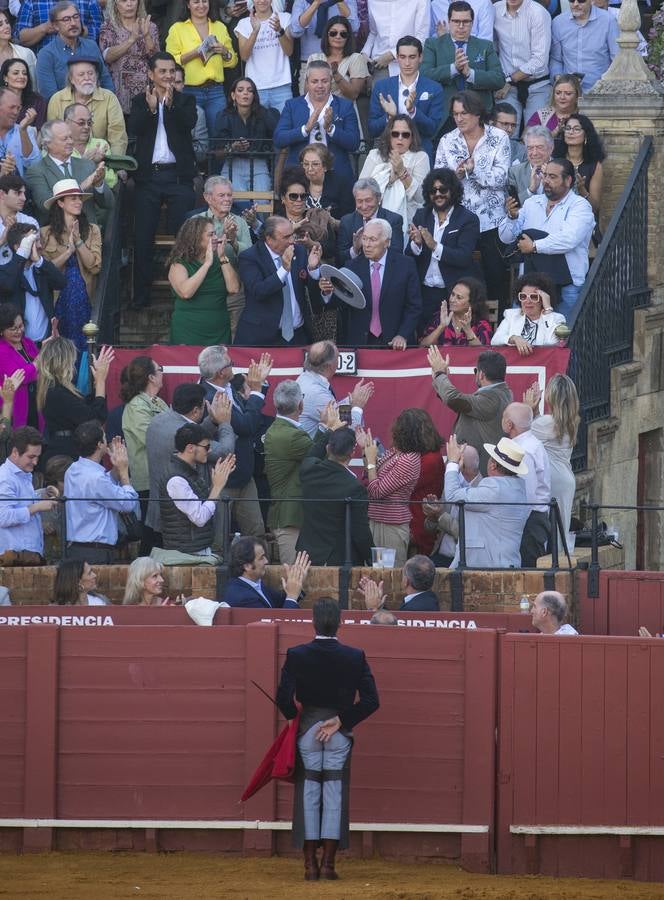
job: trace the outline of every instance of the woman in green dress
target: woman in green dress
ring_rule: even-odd
[[[217,239],[212,221],[202,217],[194,217],[185,221],[177,235],[173,249],[167,262],[169,279],[175,303],[171,322],[170,343],[209,346],[215,344],[229,344],[231,340],[230,319],[226,303],[227,293],[240,291],[239,278],[225,253],[226,238]]]

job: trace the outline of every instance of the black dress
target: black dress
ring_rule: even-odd
[[[103,424],[107,416],[107,403],[104,397],[85,398],[78,394],[74,394],[61,384],[54,384],[47,392],[42,412],[45,422],[45,435],[47,444],[42,455],[42,464],[53,456],[62,454],[77,459],[78,455],[74,445],[73,433],[77,426],[85,422],[96,419]]]

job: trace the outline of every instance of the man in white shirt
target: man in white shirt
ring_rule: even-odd
[[[578,299],[589,268],[588,249],[595,224],[594,214],[590,203],[571,190],[575,181],[574,166],[566,159],[552,159],[543,170],[543,193],[527,198],[520,210],[516,201],[509,197],[506,202],[507,216],[498,224],[498,234],[502,242],[509,243],[518,239],[518,250],[526,255],[534,253],[564,255],[572,282],[560,287],[560,301],[555,310],[568,319]],[[534,240],[524,233],[524,229],[536,229],[546,232],[548,236]]]
[[[548,635],[578,635],[578,631],[570,624],[562,624],[567,615],[567,604],[563,595],[557,591],[545,591],[538,594],[532,606],[532,624],[540,633]]]
[[[16,222],[32,224],[35,228],[39,228],[37,220],[22,211],[26,202],[26,183],[18,174],[0,176],[0,265],[11,259],[12,253],[6,242],[8,229]]]
[[[297,384],[303,393],[303,408],[299,418],[300,426],[313,438],[318,430],[321,420],[321,413],[331,400],[337,400],[332,390],[330,383],[336,372],[338,356],[338,349],[332,341],[321,341],[311,345],[304,363],[304,371],[297,377]],[[360,380],[345,398],[338,401],[340,405],[351,405],[351,426],[356,427],[362,424],[363,411],[374,391],[374,383]]]
[[[502,69],[507,83],[496,95],[496,99],[505,99],[517,109],[518,129],[522,118],[526,123],[536,110],[546,105],[551,88],[549,81],[549,56],[551,44],[551,15],[537,0],[499,0],[495,5],[494,38]]]
[[[550,535],[549,516],[549,503],[551,499],[551,483],[549,458],[543,443],[532,433],[531,428],[533,415],[532,410],[527,404],[515,402],[508,405],[503,412],[502,421],[503,432],[524,450],[525,455],[524,460],[529,470],[524,477],[526,488],[526,498],[529,504],[529,513],[523,533],[520,550],[522,567],[536,567],[538,557],[544,555]]]
[[[397,60],[396,42],[405,35],[411,35],[419,39],[422,45],[428,37],[430,29],[430,0],[410,0],[403,2],[392,0],[368,0],[369,26],[369,35],[361,52],[368,58],[373,65],[374,80],[397,75],[399,71]]]

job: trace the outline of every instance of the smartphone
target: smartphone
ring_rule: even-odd
[[[507,192],[509,197],[513,200],[520,206],[520,202],[518,193],[518,189],[514,185],[510,185]]]
[[[351,403],[341,403],[338,407],[339,416],[342,422],[344,422],[347,426],[351,425]]]

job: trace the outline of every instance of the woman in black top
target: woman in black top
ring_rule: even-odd
[[[230,105],[217,116],[214,138],[217,151],[221,158],[229,154],[232,158],[230,166],[226,160],[220,173],[232,180],[235,191],[272,191],[271,161],[272,149],[272,136],[279,118],[278,110],[261,106],[257,88],[252,79],[244,77],[236,80],[230,89]]]
[[[68,455],[75,459],[79,456],[74,446],[73,433],[79,424],[95,419],[103,423],[107,417],[106,382],[110,366],[114,358],[113,348],[102,347],[97,357],[93,357],[92,370],[94,385],[94,397],[83,397],[73,384],[77,355],[77,351],[73,342],[67,338],[57,337],[44,344],[38,359],[37,405],[45,420],[45,434],[47,445],[42,456],[42,463],[55,454]]]

